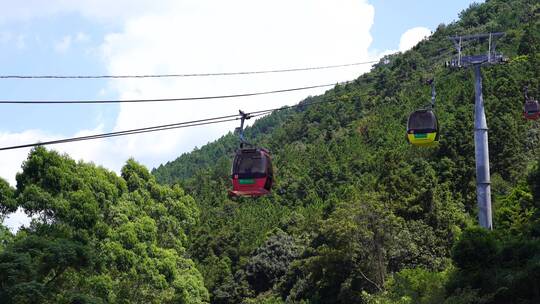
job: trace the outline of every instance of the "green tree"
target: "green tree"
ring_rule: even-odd
[[[69,158],[39,147],[31,151],[21,173],[17,175],[17,187],[14,198],[19,206],[35,218],[30,226],[19,231],[13,240],[6,245],[0,253],[0,303],[202,303],[208,301],[208,294],[200,274],[191,260],[185,257],[186,233],[196,224],[199,213],[192,198],[188,196],[178,187],[159,186],[153,176],[142,166],[130,159],[122,169],[122,177],[92,164],[78,163]]]

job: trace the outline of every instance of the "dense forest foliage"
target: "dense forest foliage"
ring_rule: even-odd
[[[230,199],[227,194],[232,156],[239,143],[233,133],[150,171],[133,160],[128,160],[119,176],[103,168],[73,160],[40,147],[32,150],[17,177],[16,189],[0,180],[0,219],[21,207],[34,218],[33,223],[14,234],[0,225],[0,303],[364,303],[369,304],[404,303],[540,303],[540,124],[522,119],[523,87],[528,84],[530,96],[540,96],[540,3],[535,0],[489,0],[461,12],[459,21],[438,27],[434,34],[407,52],[386,56],[367,73],[347,84],[302,101],[299,107],[280,110],[260,119],[245,131],[247,139],[272,151],[276,180],[273,193],[267,197]],[[471,70],[452,70],[443,66],[453,48],[448,35],[506,31],[496,47],[511,59],[506,64],[483,68],[491,163],[494,231],[483,230],[477,226],[473,122],[474,93]],[[424,82],[434,77],[438,94],[436,110],[441,126],[441,140],[437,148],[413,148],[405,142],[405,125],[410,112],[429,103],[431,90]],[[466,45],[469,52],[481,51],[480,44]]]
[[[66,156],[40,148],[32,151],[23,165],[22,172],[17,175],[17,188],[13,189],[3,180],[1,184],[2,215],[21,206],[34,219],[31,225],[12,236],[3,226],[0,236],[0,303],[200,303],[208,300],[208,292],[204,285],[203,278],[192,260],[186,257],[187,234],[198,223],[199,211],[193,199],[177,186],[171,187],[159,185],[148,170],[133,160],[128,160],[119,178],[112,172],[90,164],[78,163]]]
[[[322,102],[313,105],[278,111],[258,121],[246,131],[246,136],[258,145],[266,147],[273,153],[276,181],[273,195],[264,198],[231,200],[227,197],[231,160],[239,140],[232,134],[152,170],[159,182],[180,185],[195,198],[201,211],[201,222],[190,235],[189,253],[203,275],[213,303],[445,303],[540,303],[539,172],[540,124],[522,119],[523,87],[528,84],[533,96],[538,96],[540,85],[540,3],[530,0],[490,1],[472,6],[460,14],[460,19],[449,25],[440,25],[433,35],[406,53],[387,56],[368,73],[345,85],[339,85],[321,96],[309,97],[301,103]],[[510,58],[507,64],[483,68],[485,101],[488,120],[495,230],[491,232],[477,228],[473,119],[474,90],[472,72],[466,69],[452,70],[444,66],[454,49],[448,35],[506,31],[496,48]],[[431,149],[410,147],[405,140],[405,125],[410,112],[429,103],[431,90],[425,81],[435,78],[437,94],[436,110],[442,127],[440,145]],[[486,45],[472,43],[464,49],[470,54],[485,50]]]

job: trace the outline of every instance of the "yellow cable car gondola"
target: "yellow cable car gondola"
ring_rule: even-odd
[[[439,140],[439,127],[437,118],[434,112],[430,109],[422,109],[414,112],[410,114],[407,125],[407,139],[410,144],[417,146],[422,146],[426,147],[433,146],[437,144]]]
[[[431,105],[426,108],[415,111],[409,115],[407,123],[407,141],[411,144],[416,146],[429,147],[437,144],[439,140],[439,127],[438,120],[434,112],[436,94],[434,82],[435,81],[431,80],[427,82],[431,85],[432,90]]]

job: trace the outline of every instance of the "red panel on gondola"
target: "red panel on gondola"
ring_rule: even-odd
[[[261,196],[269,194],[271,192],[265,188],[265,184],[267,183],[267,178],[247,179],[239,179],[237,175],[232,177],[233,189],[229,192],[233,195],[238,196]]]

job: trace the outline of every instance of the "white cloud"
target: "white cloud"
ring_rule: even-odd
[[[0,31],[0,43],[5,43],[9,42],[12,38],[12,34],[11,33],[6,31],[2,31],[1,33]]]
[[[22,226],[27,226],[30,224],[31,218],[27,216],[22,208],[18,208],[16,212],[9,214],[5,219],[3,223],[6,226],[13,232],[15,232]]]
[[[117,170],[120,165],[114,166],[116,162],[106,161],[109,159],[113,160],[114,158],[101,159],[100,156],[112,152],[116,147],[110,146],[101,140],[95,140],[91,142],[78,142],[65,144],[52,145],[48,147],[63,153],[67,153],[74,159],[81,159],[89,161],[99,160],[111,168]],[[103,125],[98,125],[94,130],[82,130],[73,134],[65,135],[47,133],[39,130],[30,130],[16,133],[0,132],[0,147],[21,145],[31,143],[42,142],[70,137],[76,137],[89,135],[103,132]],[[27,158],[30,148],[19,149],[2,151],[0,161],[0,176],[5,179],[13,186],[15,186],[15,174],[20,170],[22,162]]]
[[[399,47],[399,51],[404,52],[412,48],[421,41],[425,38],[430,36],[431,32],[428,28],[422,27],[416,27],[410,29],[403,33],[400,39]]]
[[[25,49],[26,47],[26,42],[27,38],[26,35],[22,34],[15,34],[9,31],[0,31],[0,44],[12,44],[18,49]]]
[[[90,36],[83,32],[78,32],[77,34],[73,35],[67,35],[65,36],[59,41],[54,45],[54,49],[59,53],[64,53],[68,51],[73,45],[77,43],[81,44],[86,43],[90,41]]]
[[[16,37],[16,39],[15,44],[18,49],[25,49],[26,47],[26,36],[21,34]]]
[[[71,47],[72,41],[72,37],[69,35],[67,35],[63,37],[61,41],[57,42],[55,45],[55,50],[60,53],[64,53]]]
[[[280,0],[264,3],[247,0],[217,1],[202,0],[188,7],[181,3],[162,14],[149,14],[128,20],[121,32],[108,35],[102,48],[105,61],[111,74],[165,73],[249,70],[321,65],[370,60],[368,49],[372,40],[369,31],[373,22],[374,8],[365,1],[350,0],[326,1],[301,0],[295,1]],[[343,81],[353,79],[368,70],[369,66],[342,69],[281,74],[214,78],[210,77],[158,80],[117,80],[111,83],[111,89],[116,90],[122,98],[140,98],[213,95],[269,90]],[[239,108],[249,111],[296,103],[308,95],[322,93],[325,89],[244,99],[143,104],[122,104],[116,123],[117,130],[150,125],[168,123],[235,113]],[[147,164],[152,165],[175,157],[196,145],[200,146],[234,128],[236,124],[203,127],[199,130],[190,129],[122,139],[127,150],[138,159],[148,160]]]
[[[78,32],[75,37],[75,40],[76,42],[85,43],[90,41],[90,36],[87,34],[83,32]]]

